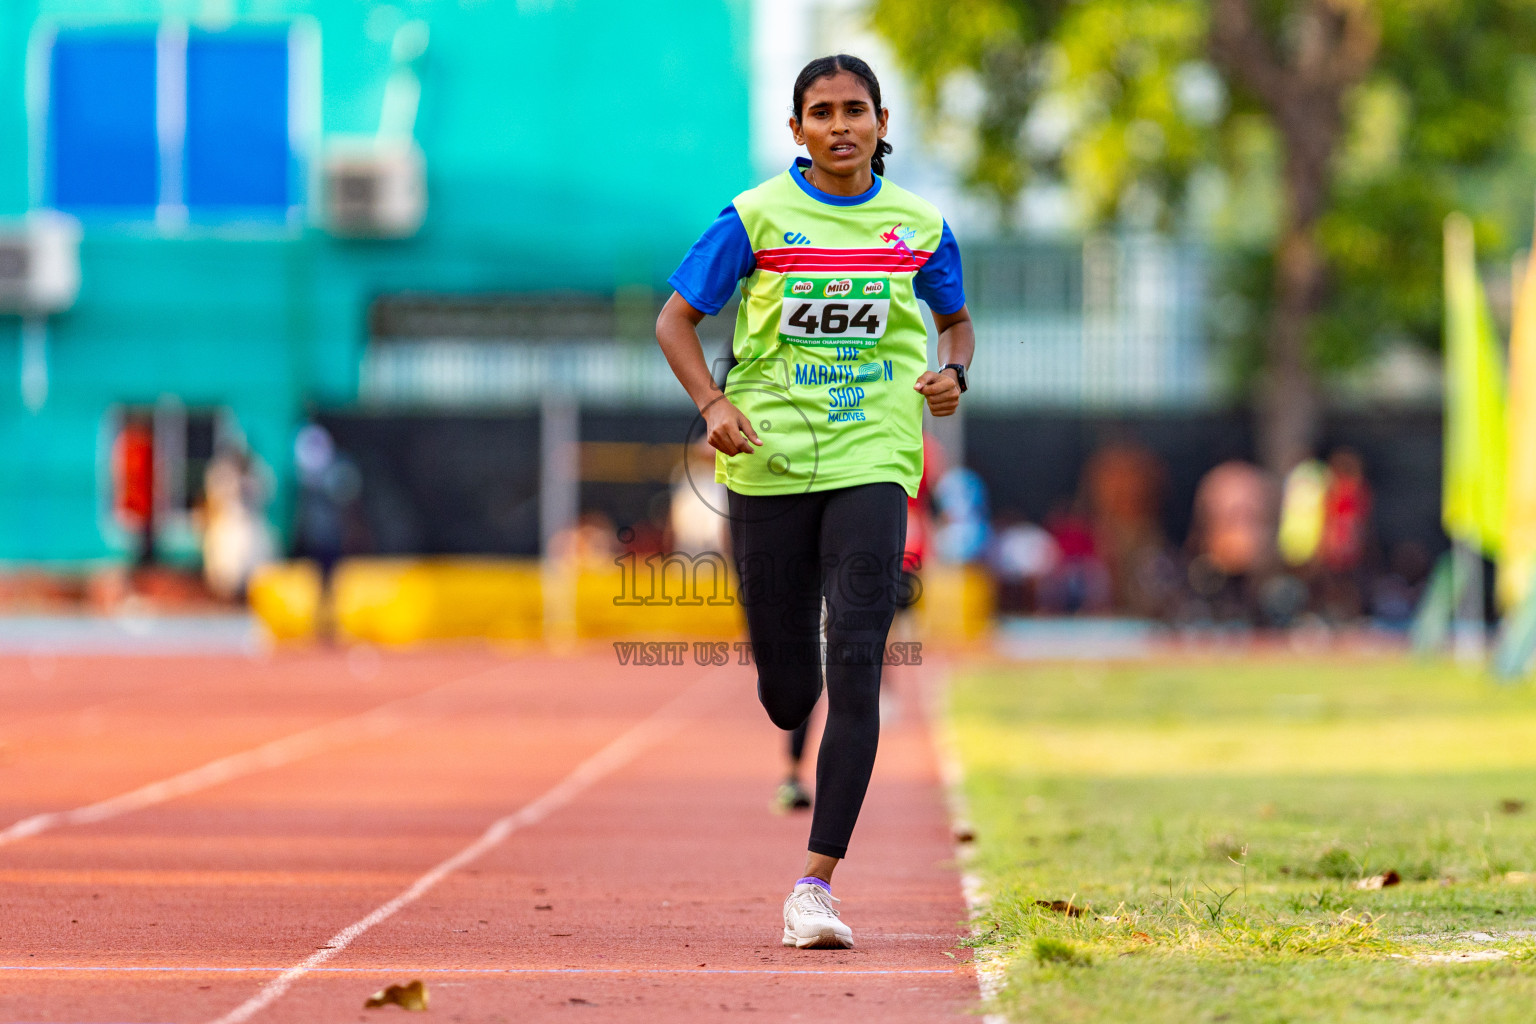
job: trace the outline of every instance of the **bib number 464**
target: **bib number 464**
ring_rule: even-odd
[[[783,294],[779,330],[782,340],[805,346],[830,347],[838,346],[867,347],[879,342],[885,331],[890,311],[890,280],[875,278],[787,278]]]
[[[876,337],[883,333],[881,329],[883,318],[872,303],[848,304],[850,303],[805,301],[794,304],[784,323],[796,328],[808,337],[849,334],[857,332]]]

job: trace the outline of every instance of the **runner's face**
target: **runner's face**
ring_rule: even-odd
[[[874,109],[867,86],[861,79],[846,70],[821,79],[807,88],[799,121],[790,121],[796,142],[806,147],[816,169],[840,177],[852,176],[868,169],[878,143],[886,134],[888,111]]]

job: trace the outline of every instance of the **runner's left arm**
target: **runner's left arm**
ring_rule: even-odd
[[[962,305],[959,309],[947,314],[934,313],[934,318],[939,334],[937,353],[940,366],[955,363],[970,367],[975,345],[974,327],[966,307]],[[953,371],[938,371],[926,371],[917,378],[915,389],[924,395],[933,416],[949,416],[957,410],[961,392]]]
[[[939,366],[956,363],[970,368],[975,346],[974,328],[966,306],[959,248],[947,221],[943,224],[939,246],[915,276],[914,287],[917,295],[930,306],[939,335],[937,351]],[[913,385],[925,397],[933,416],[949,416],[957,410],[961,393],[956,375],[951,371],[924,371]]]

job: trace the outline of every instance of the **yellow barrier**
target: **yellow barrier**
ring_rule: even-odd
[[[424,560],[352,559],[340,564],[335,579],[335,618],[338,635],[385,645],[402,645],[420,641],[477,638],[496,640],[537,639],[543,635],[543,605],[539,565],[533,561],[446,559]]]
[[[722,561],[673,558],[564,570],[531,559],[451,558],[413,559],[359,558],[342,561],[334,577],[333,617],[339,638],[396,646],[434,640],[648,639],[741,639],[746,635],[733,579]],[[938,644],[976,640],[988,630],[993,608],[991,583],[983,573],[970,567],[930,566],[922,574],[923,590],[914,614],[919,638]],[[299,640],[314,637],[320,608],[319,575],[312,563],[296,562],[265,567],[251,582],[250,607],[277,640]]]
[[[923,589],[914,610],[917,620],[917,629],[924,642],[938,646],[981,639],[990,629],[995,607],[995,597],[992,579],[976,566],[930,565],[923,568],[920,577]]]
[[[275,640],[284,641],[307,639],[314,636],[320,603],[320,577],[317,567],[309,560],[266,565],[258,569],[249,583],[247,599],[252,612],[265,626]]]

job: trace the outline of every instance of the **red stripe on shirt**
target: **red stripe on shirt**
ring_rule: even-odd
[[[805,253],[826,256],[859,255],[881,256],[886,255],[904,255],[896,250],[888,247],[854,248],[837,249],[806,246],[771,247],[756,251],[756,255],[794,254]],[[913,254],[919,257],[931,256],[931,251],[912,249]]]
[[[771,272],[805,271],[810,272],[865,272],[870,273],[911,272],[921,268],[933,254],[929,251],[913,250],[911,255],[886,249],[844,250],[815,250],[808,247],[791,247],[760,250],[754,254],[759,269]]]
[[[875,248],[825,249],[800,246],[768,248],[756,251],[754,255],[758,259],[788,257],[811,257],[823,259],[843,259],[848,260],[867,259],[880,260],[889,258],[908,260],[906,253],[888,248]],[[913,258],[922,263],[932,255],[931,251],[914,249],[910,251]]]

